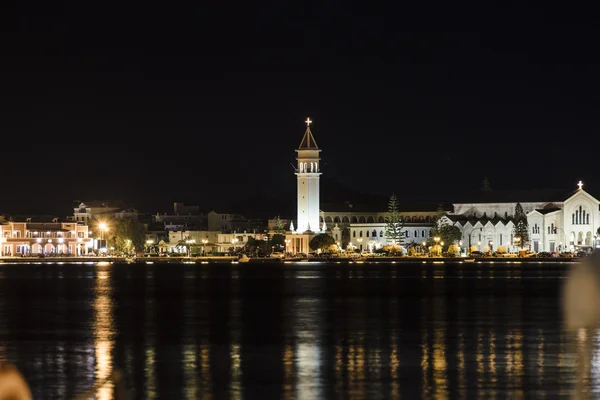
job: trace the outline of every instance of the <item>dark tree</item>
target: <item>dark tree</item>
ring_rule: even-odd
[[[529,242],[529,231],[527,217],[525,213],[521,204],[517,203],[515,207],[513,237],[517,239],[517,243],[520,248],[524,248]]]
[[[436,237],[436,236],[440,238],[440,242],[444,242],[444,246],[446,247],[453,243],[457,242],[461,239],[462,235],[460,229],[456,226],[449,223],[446,217],[447,213],[440,204],[438,208],[436,216],[434,218],[434,223],[431,232],[432,237]]]
[[[402,231],[403,225],[399,209],[399,203],[396,195],[392,194],[389,199],[388,204],[388,212],[385,218],[386,226],[386,231],[385,233],[388,241],[397,244],[403,244],[404,234]]]
[[[331,245],[335,244],[335,239],[330,235],[326,233],[323,233],[316,236],[310,241],[309,246],[311,250],[316,250],[320,249],[323,250],[327,250]]]
[[[110,238],[113,246],[119,251],[127,253],[137,251],[143,251],[145,243],[146,227],[138,219],[126,218],[118,220]]]

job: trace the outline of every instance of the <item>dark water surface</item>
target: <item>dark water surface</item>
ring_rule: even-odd
[[[562,327],[560,288],[570,264],[350,264],[301,263],[274,265],[268,264],[61,264],[0,265],[0,362],[14,362],[30,383],[35,399],[72,399],[89,390],[97,399],[120,399],[111,379],[103,387],[92,388],[120,370],[128,399],[351,399],[554,398],[571,396],[577,373],[577,344]],[[600,361],[594,353],[587,383],[591,392],[599,393]]]

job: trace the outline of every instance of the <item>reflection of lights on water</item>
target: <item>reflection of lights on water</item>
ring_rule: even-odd
[[[293,350],[291,345],[287,344],[284,349],[282,361],[283,367],[283,387],[282,400],[290,400],[294,398],[292,391],[293,385]]]
[[[241,368],[241,356],[240,347],[239,343],[232,343],[230,347],[231,376],[230,389],[230,400],[241,400],[242,398],[241,375],[242,377]]]
[[[210,344],[201,345],[200,353],[201,361],[200,369],[201,371],[202,381],[203,399],[211,399],[211,389],[212,385],[211,380],[211,374],[210,367],[211,369],[210,358]]]
[[[322,363],[321,346],[318,340],[317,333],[322,323],[318,317],[320,313],[310,312],[319,309],[321,300],[318,298],[297,298],[294,302],[294,323],[297,332],[295,361],[296,371],[296,398],[297,400],[322,398],[321,385],[320,379],[322,371]],[[296,271],[296,279],[306,275],[307,271]],[[310,277],[315,278],[320,277],[320,271],[313,271]]]
[[[317,344],[313,343],[300,343],[297,345],[296,360],[297,372],[296,376],[297,380],[297,399],[316,399],[321,398],[318,385],[315,381],[319,378],[321,366],[321,357],[320,350]],[[305,332],[300,336],[304,336],[304,340],[308,339],[309,334]]]
[[[113,344],[112,337],[112,303],[110,281],[110,270],[97,271],[95,293],[96,297],[94,302],[95,318],[94,330],[95,342],[96,373],[95,380],[97,384],[107,379],[112,374],[112,350]],[[113,382],[108,382],[99,388],[96,394],[96,398],[100,400],[107,400],[112,399]]]
[[[196,348],[196,344],[184,344],[183,347],[183,371],[185,383],[184,388],[185,397],[189,399],[195,399],[200,397],[197,392],[197,387],[195,383],[195,376],[197,371]]]

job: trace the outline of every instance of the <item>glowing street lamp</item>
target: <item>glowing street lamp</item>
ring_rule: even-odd
[[[203,253],[203,257],[205,254],[205,246],[208,242],[208,239],[204,238],[206,239],[203,239],[201,240],[203,245],[203,249],[202,247]]]
[[[190,239],[186,240],[186,241],[188,252],[188,257],[191,258],[191,245],[196,242],[195,241],[194,239]]]
[[[149,254],[151,251],[151,249],[154,242],[154,240],[150,239],[146,241],[147,251]]]
[[[100,236],[102,243],[103,246],[99,246],[99,251],[102,247],[106,249],[107,249],[106,236],[107,230],[108,232],[108,227],[106,223],[104,222],[100,222],[98,226],[98,227],[100,231]]]

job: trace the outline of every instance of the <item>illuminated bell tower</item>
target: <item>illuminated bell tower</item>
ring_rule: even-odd
[[[297,154],[297,167],[296,172],[298,185],[297,200],[298,207],[297,212],[297,233],[303,233],[309,230],[316,233],[320,232],[319,217],[320,209],[319,198],[320,162],[320,152],[312,134],[310,128],[311,121],[308,117],[306,121],[307,127],[299,148],[296,150]]]

